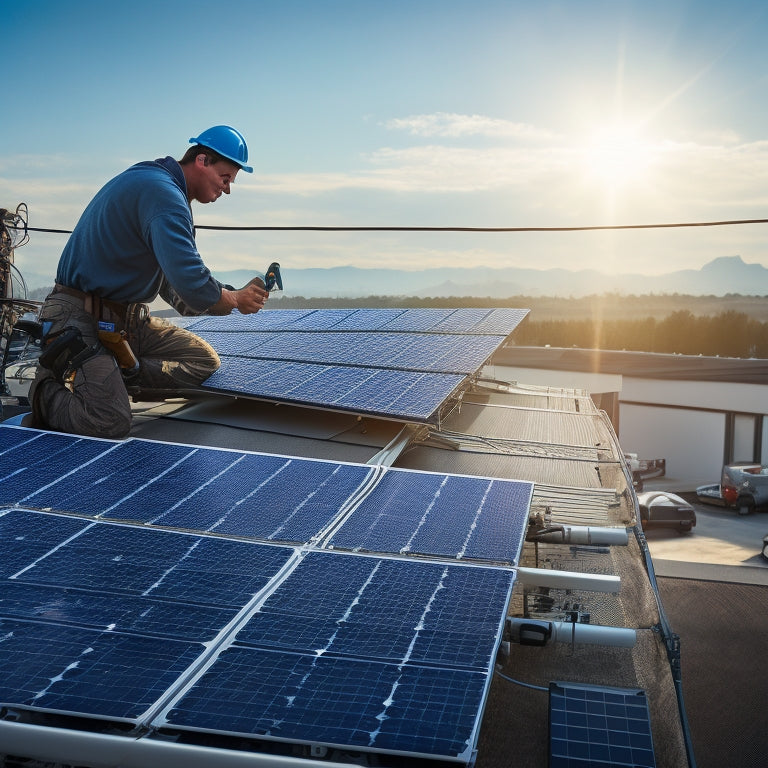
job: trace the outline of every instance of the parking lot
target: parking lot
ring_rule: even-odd
[[[768,531],[768,512],[758,512],[743,517],[732,510],[701,503],[692,494],[680,494],[696,509],[697,523],[690,534],[682,534],[670,529],[649,529],[645,532],[657,575],[764,585],[768,585],[768,562],[761,555],[763,537]]]

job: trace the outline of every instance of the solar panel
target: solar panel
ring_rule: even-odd
[[[164,692],[202,651],[200,644],[160,638],[152,638],[84,628],[0,618],[0,635],[3,639],[0,661],[0,701],[7,706],[39,709],[92,717],[105,717],[121,720],[135,720]]]
[[[13,505],[20,497],[27,508],[0,508],[0,638],[0,706],[138,724],[174,731],[205,733],[471,761],[515,572],[497,563],[515,561],[525,532],[522,521],[530,493],[529,484],[136,440],[108,441],[0,425],[4,480],[0,485],[0,504]],[[457,563],[454,558],[491,558],[490,565]],[[300,548],[244,540],[301,542]],[[344,550],[381,547],[377,556]],[[373,537],[348,536],[372,529]]]
[[[61,462],[67,454],[73,465],[52,463],[59,476],[53,476],[45,440],[25,440],[7,453],[8,478],[0,484],[0,504],[78,513],[87,516],[281,543],[307,543],[328,537],[327,546],[338,549],[488,561],[508,564],[516,562],[525,536],[532,484],[527,482],[392,469],[382,471],[370,466],[131,439],[117,442],[59,434],[57,444]],[[34,435],[36,431],[0,426],[0,436],[9,431]]]
[[[550,740],[549,768],[585,768],[601,765],[621,767],[654,768],[655,760],[646,693],[641,689],[627,689],[551,681],[549,694]]]
[[[205,389],[288,403],[329,407],[335,409],[423,422],[434,421],[441,407],[467,380],[464,375],[407,371],[394,371],[363,367],[329,366],[306,363],[290,363],[222,357],[222,365],[203,385]]]
[[[8,706],[49,710],[86,716],[134,720],[169,689],[206,650],[206,646],[272,581],[293,555],[293,549],[92,521],[27,510],[10,509],[0,512],[0,558],[3,580],[0,592],[0,702]]]
[[[365,309],[268,310],[250,315],[243,315],[235,312],[227,316],[206,316],[192,322],[186,327],[196,333],[219,331],[237,332],[248,331],[293,331],[297,330],[316,331],[415,331],[439,333],[490,334],[508,336],[526,316],[530,310],[513,308],[478,309],[466,308],[447,309],[437,308],[421,308],[399,309],[391,308]]]
[[[0,484],[0,504],[69,511],[92,516],[259,539],[300,543],[309,541],[330,525],[376,470],[368,466],[258,454],[132,439],[114,442],[58,434],[58,454],[50,456],[48,441],[24,440],[6,454],[8,474]],[[43,434],[1,426],[0,437],[9,431],[28,435]]]
[[[509,563],[516,563],[525,535],[533,485],[527,482],[446,475],[390,469],[331,538],[329,543],[332,547],[353,550],[423,554],[429,553],[451,558],[474,558]]]
[[[411,663],[454,666],[483,670],[489,666],[500,617],[499,608],[505,606],[511,584],[511,572],[502,568],[462,567],[445,564],[314,552],[308,555],[238,634],[235,641],[239,644],[267,648],[280,648],[297,653],[342,655],[394,663]]]
[[[0,616],[25,621],[49,621],[62,626],[79,626],[101,631],[108,627],[117,632],[162,638],[203,642],[211,642],[224,626],[236,616],[237,608],[195,604],[150,597],[112,593],[96,593],[85,586],[63,588],[45,584],[33,584],[8,580],[3,583],[3,592],[0,596]]]
[[[210,670],[168,716],[167,725],[238,735],[242,734],[314,745],[342,746],[356,751],[370,750],[453,758],[468,762],[477,722],[477,713],[486,682],[485,676],[474,671],[410,666],[400,668],[364,660],[279,653],[257,649],[234,647],[224,651]]]
[[[251,315],[234,314],[224,317],[205,317],[186,326],[209,342],[220,353],[221,368],[203,383],[203,388],[257,398],[337,409],[414,421],[428,422],[438,420],[441,407],[457,396],[527,314],[527,309],[385,309],[377,310],[272,310]]]
[[[475,335],[469,344],[466,336],[458,334],[372,333],[339,332],[332,334],[316,334],[296,332],[245,334],[218,331],[198,334],[215,348],[220,355],[256,359],[393,369],[450,373],[474,373],[499,346],[499,337],[492,335]]]
[[[0,701],[4,706],[188,730],[240,735],[470,760],[515,574],[509,569],[309,551],[300,556],[293,549],[9,508],[1,513],[0,563],[16,562],[16,572],[5,570],[0,595]],[[38,547],[28,547],[34,534]]]
[[[479,714],[499,634],[499,617],[503,617],[513,581],[512,571],[314,552],[309,554],[252,617],[188,692],[173,703],[156,725],[207,730],[330,745],[467,758],[476,735]]]

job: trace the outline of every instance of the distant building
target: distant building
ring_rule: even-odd
[[[494,357],[497,378],[583,389],[589,392],[596,404],[610,416],[624,450],[636,453],[642,458],[666,458],[667,477],[659,484],[691,491],[697,485],[718,482],[722,465],[732,461],[768,461],[768,360],[702,357],[618,351],[507,346]]]

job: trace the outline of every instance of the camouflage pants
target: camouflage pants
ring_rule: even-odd
[[[219,357],[212,347],[194,334],[167,321],[146,314],[130,313],[125,320],[106,307],[102,309],[101,319],[115,324],[115,330],[125,330],[132,349],[140,364],[139,372],[126,381],[113,355],[98,342],[97,321],[84,307],[83,299],[55,291],[46,299],[39,320],[51,323],[49,334],[70,326],[79,329],[86,345],[96,347],[97,353],[83,362],[69,385],[61,384],[48,369],[40,367],[30,390],[35,425],[63,432],[107,438],[121,438],[129,433],[131,426],[131,410],[128,385],[131,391],[159,392],[161,396],[172,396],[181,390],[195,388],[220,366]]]

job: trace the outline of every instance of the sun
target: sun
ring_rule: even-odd
[[[626,124],[613,123],[602,126],[593,132],[587,141],[582,153],[585,175],[598,185],[615,190],[641,182],[649,176],[653,161],[653,149],[651,144],[642,134],[640,130]]]

